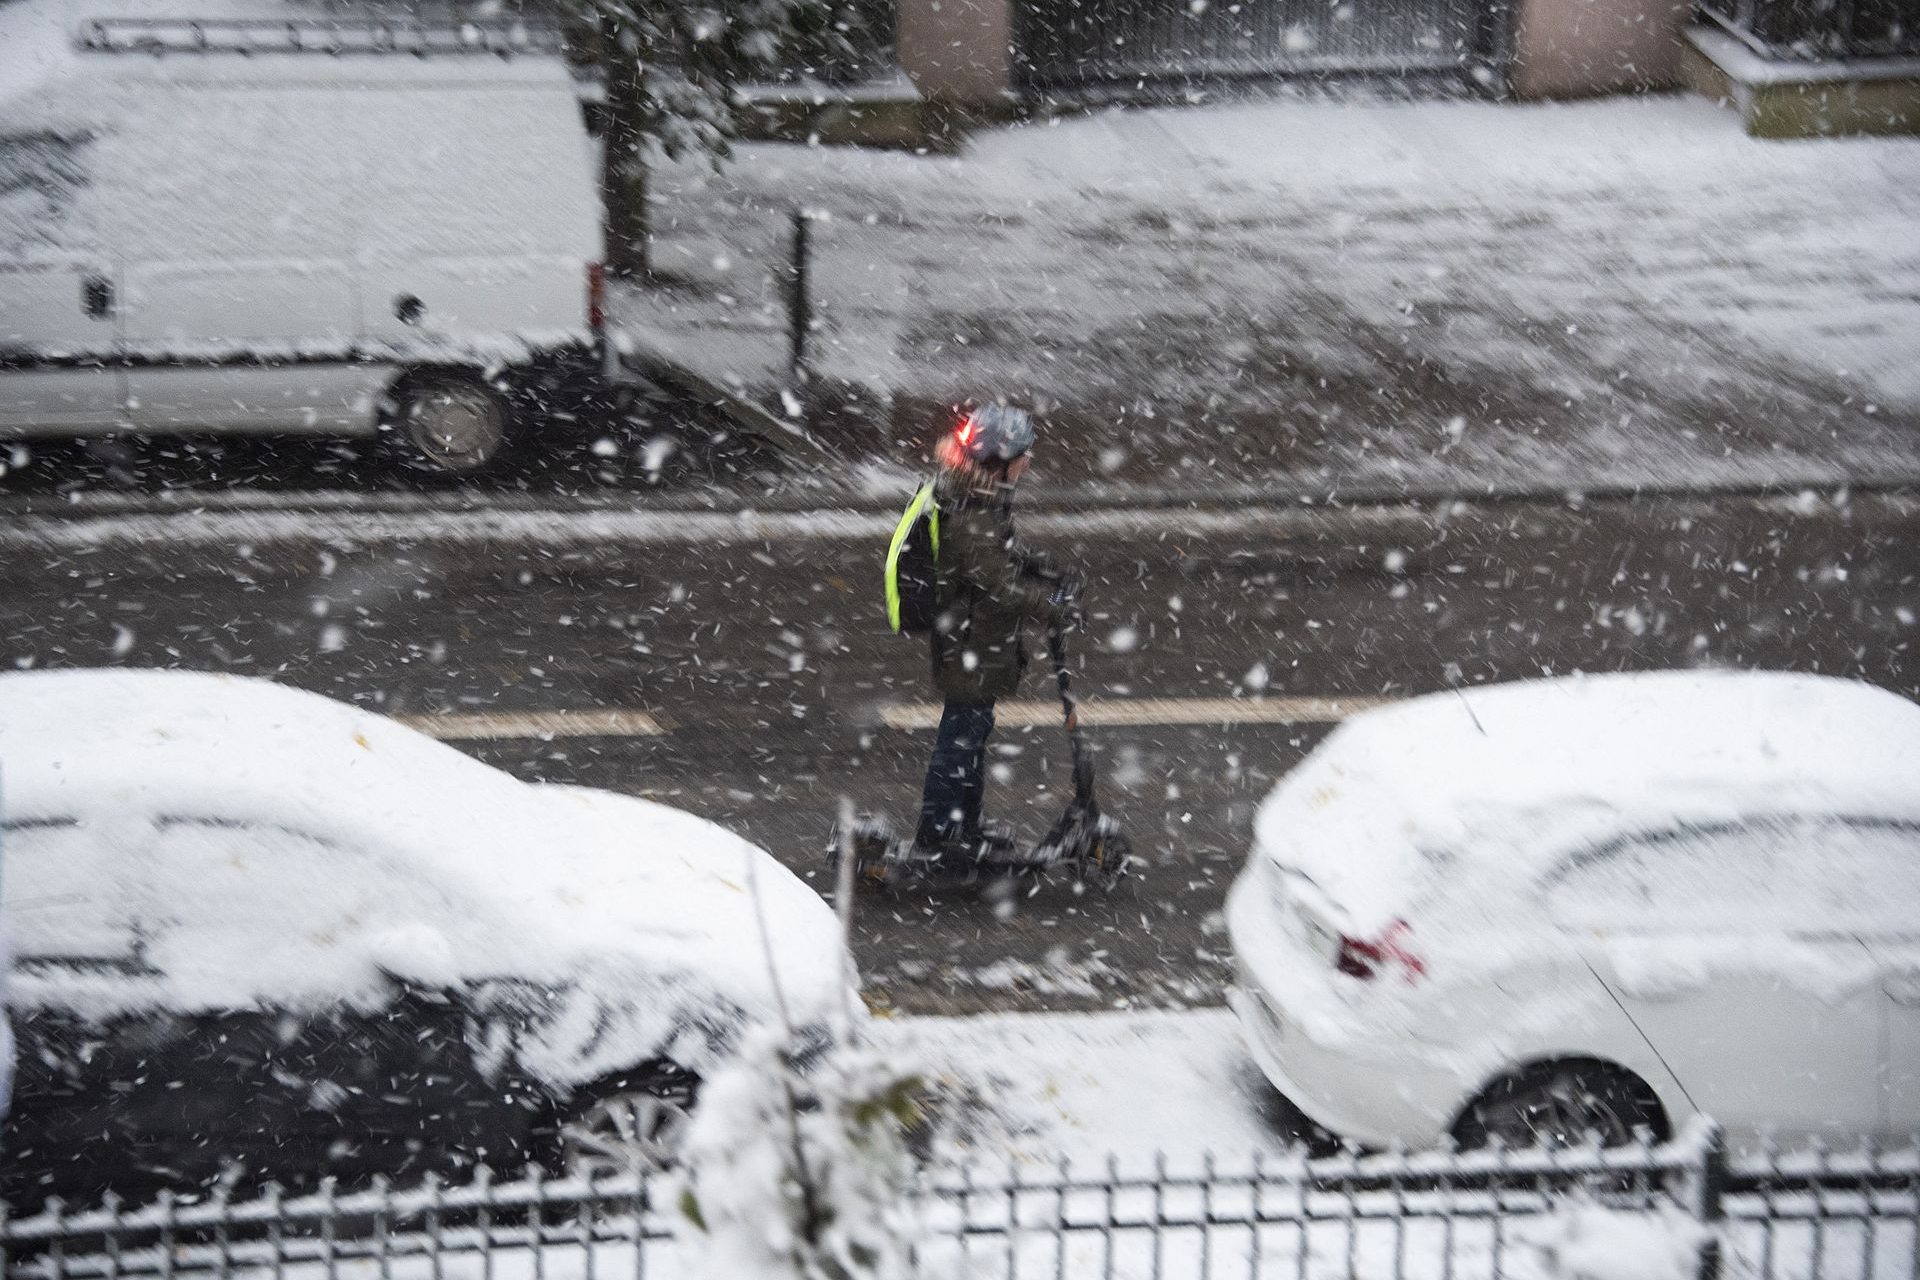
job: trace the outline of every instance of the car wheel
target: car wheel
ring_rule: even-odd
[[[696,1087],[691,1077],[676,1072],[655,1080],[622,1079],[577,1100],[559,1121],[554,1132],[553,1166],[556,1172],[567,1177],[594,1178],[625,1174],[660,1172],[676,1164],[683,1149],[695,1099]]]
[[[1648,1086],[1628,1072],[1596,1062],[1560,1062],[1531,1067],[1494,1083],[1471,1105],[1456,1124],[1453,1136],[1461,1149],[1485,1147],[1496,1139],[1507,1149],[1563,1148],[1581,1145],[1596,1138],[1603,1147],[1623,1146],[1635,1140],[1636,1130],[1645,1128],[1656,1139],[1666,1136],[1661,1107]]]
[[[504,397],[479,380],[451,375],[436,375],[409,380],[395,391],[393,412],[385,427],[403,462],[414,469],[438,474],[465,475],[483,471],[498,458],[507,444],[512,418]]]

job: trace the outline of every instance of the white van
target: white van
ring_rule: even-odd
[[[294,18],[186,21],[109,18],[74,22],[58,0],[23,0],[0,10],[0,44],[22,40],[0,64],[0,439],[116,432],[384,433],[415,467],[461,473],[483,468],[560,393],[600,368],[601,226],[594,146],[558,42],[511,31]],[[45,44],[48,14],[58,18],[58,48]],[[43,57],[25,55],[37,34]]]

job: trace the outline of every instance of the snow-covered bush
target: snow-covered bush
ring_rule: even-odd
[[[708,1080],[686,1137],[675,1194],[684,1236],[701,1259],[698,1274],[776,1280],[884,1280],[905,1274],[915,1227],[908,1132],[920,1122],[921,1078],[888,1064],[870,1049],[842,1043],[804,1074],[790,1065],[787,1036],[777,1028],[762,1028],[747,1037],[738,1057]]]
[[[1545,1280],[1691,1280],[1697,1273],[1700,1248],[1706,1237],[1705,1228],[1674,1207],[1666,1206],[1650,1211],[1620,1211],[1589,1202],[1573,1202],[1541,1222],[1525,1224],[1520,1235],[1537,1253],[1539,1275]]]
[[[783,1007],[779,1024],[757,1027],[742,1038],[739,1054],[709,1077],[684,1139],[674,1193],[684,1237],[701,1261],[697,1274],[773,1280],[888,1280],[906,1274],[917,1225],[912,1189],[915,1167],[908,1139],[925,1121],[922,1074],[889,1062],[859,1037],[853,1018],[840,1020],[826,1053],[803,1072],[794,1065],[792,1020]],[[849,981],[853,976],[845,942],[851,935],[853,858],[843,849],[836,884],[837,913]],[[779,980],[754,866],[748,865],[748,892],[759,914],[761,941],[777,989]],[[852,830],[852,804],[841,799],[841,832]]]

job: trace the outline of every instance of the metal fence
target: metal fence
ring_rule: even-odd
[[[1764,56],[1779,59],[1840,59],[1885,56],[1920,55],[1920,0],[1698,0],[1701,18],[1721,27]]]
[[[975,1278],[1291,1280],[1492,1280],[1561,1274],[1552,1264],[1582,1248],[1610,1250],[1621,1273],[1825,1280],[1912,1280],[1920,1270],[1920,1154],[1812,1151],[1727,1158],[1714,1132],[1703,1128],[1666,1147],[1259,1160],[1229,1166],[1209,1159],[1184,1170],[1158,1160],[1151,1167],[934,1168],[915,1194],[924,1230],[916,1258],[918,1275]],[[665,1187],[644,1179],[491,1181],[484,1176],[471,1183],[285,1197],[279,1194],[67,1210],[55,1204],[34,1217],[0,1222],[0,1268],[17,1280],[125,1280],[206,1276],[293,1280],[614,1280],[701,1276],[697,1262],[677,1238]]]
[[[1398,75],[1499,69],[1504,64],[1508,7],[1502,0],[1206,0],[1020,0],[1014,7],[1016,78],[1027,91],[1221,79],[1360,72]]]

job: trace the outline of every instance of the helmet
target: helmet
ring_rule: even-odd
[[[955,439],[964,455],[977,462],[988,461],[1010,462],[1030,452],[1035,442],[1036,432],[1032,418],[1025,410],[992,403],[973,410],[962,419],[955,432]]]

